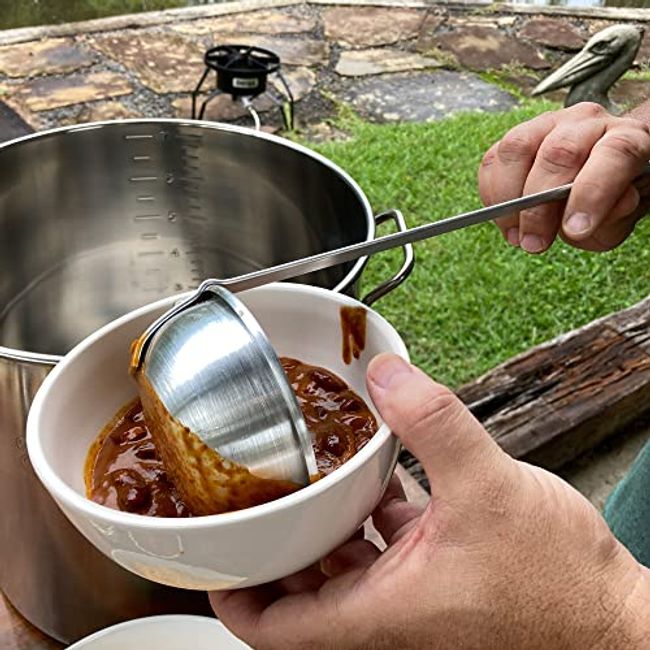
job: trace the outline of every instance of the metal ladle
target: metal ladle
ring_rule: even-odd
[[[573,184],[569,184],[368,241],[354,244],[225,280],[210,279],[203,282],[196,292],[157,319],[142,335],[132,351],[132,370],[155,394],[157,406],[163,405],[175,423],[191,431],[209,448],[260,476],[281,479],[304,487],[317,471],[310,437],[287,381],[269,343],[253,317],[232,293],[287,279],[403,245],[430,238],[568,197]],[[177,450],[173,462],[184,462],[183,450]],[[167,436],[166,444],[176,445],[176,438]]]

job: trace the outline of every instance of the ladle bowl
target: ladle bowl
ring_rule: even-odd
[[[213,450],[228,463],[235,463],[251,473],[252,485],[259,479],[288,482],[303,487],[318,473],[311,437],[294,394],[278,358],[260,325],[241,300],[227,290],[215,284],[206,284],[192,305],[176,313],[151,338],[143,364],[134,370],[148,423],[154,434],[167,469],[180,481],[184,479],[190,493],[205,485],[205,493],[193,495],[208,513],[221,510],[219,495],[229,492],[228,502],[243,507],[248,506],[252,498],[238,485],[232,490],[227,474],[221,471],[220,459],[217,471],[205,458]],[[197,457],[190,453],[197,444],[187,436],[196,436],[200,440]]]

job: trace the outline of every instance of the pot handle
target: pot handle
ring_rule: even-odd
[[[369,306],[387,294],[398,286],[407,279],[413,269],[414,263],[414,254],[412,244],[406,244],[402,246],[403,254],[403,262],[401,267],[393,277],[387,280],[365,295],[361,300],[365,304]],[[375,223],[377,226],[392,219],[395,223],[398,231],[407,231],[407,226],[401,211],[395,209],[391,209],[375,216]]]

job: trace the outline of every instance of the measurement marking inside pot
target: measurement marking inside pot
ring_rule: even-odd
[[[159,177],[155,176],[133,176],[128,179],[132,182],[148,182],[157,181]]]
[[[142,233],[140,236],[141,239],[146,240],[152,240],[160,238],[158,233]]]
[[[145,155],[141,155],[137,156],[132,156],[132,160],[136,162],[147,161],[151,160],[151,156]]]
[[[158,214],[144,214],[142,215],[136,215],[133,217],[134,221],[142,221],[157,220],[162,218],[162,215]]]
[[[153,139],[154,136],[150,134],[129,134],[124,136],[125,141],[126,140],[130,140],[149,139]]]
[[[150,202],[155,200],[155,197],[152,195],[141,195],[136,198],[137,201],[142,202]]]
[[[160,250],[156,250],[154,251],[139,251],[137,252],[137,256],[142,257],[157,256],[164,255],[164,251]]]

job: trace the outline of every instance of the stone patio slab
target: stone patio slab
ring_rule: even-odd
[[[341,99],[349,103],[369,120],[377,122],[425,122],[439,119],[456,112],[469,110],[500,111],[511,109],[517,104],[517,100],[508,93],[470,73],[462,73],[445,70],[436,70],[429,72],[386,75],[364,78],[351,84],[340,93]]]
[[[361,76],[441,67],[441,63],[432,57],[425,57],[415,53],[407,52],[393,48],[374,48],[365,50],[351,50],[342,52],[341,56],[335,70],[340,76]]]
[[[505,65],[515,63],[534,69],[546,69],[551,65],[532,44],[526,43],[509,36],[494,27],[474,25],[464,26],[448,32],[427,35],[423,33],[418,43],[418,51],[429,51],[437,47],[454,55],[460,65],[471,70],[482,71],[500,68]]]
[[[108,100],[104,101],[93,102],[80,107],[80,110],[71,114],[68,118],[60,121],[61,125],[74,124],[110,120],[118,120],[142,117],[142,114],[138,111],[118,100]]]
[[[526,22],[521,29],[517,31],[517,36],[554,49],[558,49],[566,51],[573,51],[580,50],[583,46],[586,40],[578,30],[565,19],[543,18],[532,19]]]
[[[636,65],[647,66],[650,64],[650,30],[646,25],[646,31],[636,56],[635,63]]]
[[[180,35],[146,30],[139,30],[122,34],[98,35],[89,39],[90,44],[106,56],[119,62],[136,75],[142,84],[158,93],[179,92],[186,92],[194,89],[203,70],[203,55],[205,48],[200,41],[187,38]]]
[[[296,15],[289,14],[280,10],[261,10],[250,12],[185,22],[172,26],[171,29],[180,33],[195,35],[204,35],[218,33],[249,33],[273,35],[290,34],[310,32],[316,29],[317,25],[316,18],[312,16]]]
[[[426,17],[421,26],[419,33],[416,50],[426,53],[426,52],[437,49],[437,42],[434,35],[435,33],[445,21],[446,16],[438,14],[430,13]]]
[[[316,84],[317,76],[314,71],[306,67],[296,67],[281,71],[290,88],[294,101],[299,101],[309,94],[314,88]],[[280,80],[275,75],[269,78],[269,83],[279,90],[282,93],[286,92]]]
[[[308,66],[325,65],[329,60],[330,45],[324,40],[313,38],[288,38],[261,36],[256,37],[249,36],[241,40],[245,43],[269,49],[279,55],[283,65]]]
[[[215,121],[231,121],[240,119],[244,117],[250,116],[250,114],[240,101],[233,101],[230,95],[221,94],[215,97],[207,104],[203,119]],[[182,97],[176,99],[172,103],[176,117],[188,119],[191,118],[191,97]],[[268,96],[263,95],[253,101],[253,105],[258,112],[262,113],[271,109],[276,106]],[[201,97],[197,103],[197,113],[199,110],[204,97]]]
[[[611,100],[622,108],[627,110],[640,104],[650,98],[650,80],[620,79],[611,90],[609,94]]]
[[[12,102],[16,101],[32,111],[42,111],[80,103],[130,94],[132,90],[132,86],[126,78],[116,73],[110,72],[94,72],[96,73],[80,74],[64,77],[43,77],[25,83],[13,90],[11,97]]]
[[[425,11],[414,9],[386,8],[375,7],[337,7],[327,9],[322,12],[326,38],[339,42],[342,46],[355,47],[364,47],[391,44],[416,37],[425,15]]]
[[[73,72],[93,64],[96,56],[80,47],[71,38],[62,38],[60,39],[47,39],[40,41],[34,41],[18,45],[0,47],[0,73],[12,77],[32,77],[51,74],[63,74]]]

